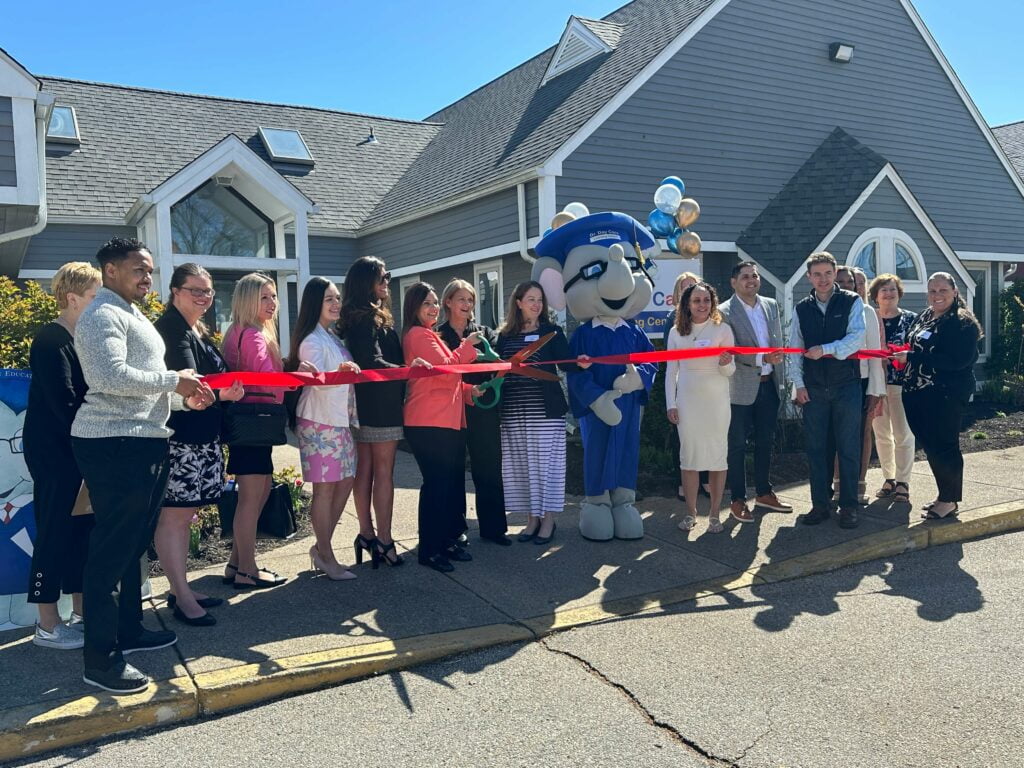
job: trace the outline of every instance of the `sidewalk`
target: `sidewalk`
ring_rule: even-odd
[[[141,728],[167,724],[492,645],[533,640],[560,629],[631,614],[758,583],[779,581],[924,547],[1024,527],[1024,449],[966,455],[965,497],[959,522],[921,522],[918,511],[876,502],[862,511],[860,528],[847,532],[830,523],[814,527],[796,526],[796,515],[756,512],[756,522],[740,526],[729,520],[722,535],[706,534],[706,516],[688,536],[676,528],[684,506],[674,499],[648,498],[638,504],[645,516],[647,536],[641,541],[601,543],[583,541],[577,530],[578,499],[572,499],[560,518],[554,542],[542,548],[531,543],[502,547],[478,540],[471,529],[472,563],[461,564],[448,576],[415,564],[416,504],[419,477],[410,455],[398,454],[394,533],[407,565],[373,571],[366,562],[354,569],[359,579],[337,583],[309,572],[309,539],[294,541],[261,557],[261,564],[291,578],[287,584],[271,591],[240,593],[220,583],[221,567],[192,574],[195,587],[230,603],[213,610],[219,622],[214,628],[192,628],[174,621],[163,602],[166,584],[156,579],[145,619],[148,626],[162,625],[179,633],[177,647],[132,657],[131,661],[158,681],[142,694],[115,698],[81,683],[81,653],[55,653],[31,645],[31,630],[0,633],[0,762]],[[357,531],[351,501],[334,540],[341,562],[352,562],[352,541]],[[935,488],[926,464],[917,464],[911,494],[916,505],[934,497]],[[809,487],[804,483],[776,490],[801,513],[808,509]],[[867,475],[870,491],[882,483],[878,469]],[[298,457],[286,446],[274,460]],[[526,521],[513,515],[509,522],[514,532]]]

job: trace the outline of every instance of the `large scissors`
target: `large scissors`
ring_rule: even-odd
[[[497,373],[494,377],[476,386],[482,391],[493,390],[495,398],[488,404],[481,403],[481,398],[474,394],[473,399],[475,406],[484,409],[491,409],[500,402],[502,387],[505,375],[509,373],[526,376],[545,381],[559,381],[558,375],[530,366],[525,366],[521,364],[541,348],[556,335],[556,332],[550,332],[522,349],[510,358],[511,369]],[[478,359],[500,359],[487,344],[486,340],[482,340],[485,350]]]

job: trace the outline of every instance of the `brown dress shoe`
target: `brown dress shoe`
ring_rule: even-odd
[[[792,505],[786,504],[779,499],[773,491],[755,498],[755,506],[762,507],[773,511],[785,513],[792,513],[793,509]]]
[[[731,503],[730,508],[730,514],[732,518],[740,522],[752,522],[754,519],[752,513],[748,507],[745,500],[736,500]]]

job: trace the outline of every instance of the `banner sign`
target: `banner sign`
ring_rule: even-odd
[[[650,303],[635,319],[639,328],[650,337],[661,339],[667,327],[668,318],[674,308],[673,301],[673,291],[677,277],[684,272],[690,272],[700,275],[702,267],[701,259],[658,259],[658,270],[654,280],[654,289]]]

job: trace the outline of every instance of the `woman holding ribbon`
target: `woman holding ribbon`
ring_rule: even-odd
[[[324,573],[332,580],[354,579],[355,575],[338,563],[332,547],[332,537],[351,493],[356,472],[356,450],[350,427],[358,427],[353,385],[340,385],[303,387],[297,403],[294,430],[299,442],[303,479],[313,485],[310,515],[316,541],[309,551],[312,568]],[[331,330],[340,317],[341,295],[334,283],[322,277],[312,277],[304,288],[291,344],[292,356],[287,368],[297,368],[299,359],[322,372],[344,371],[359,373],[359,369],[337,335]]]
[[[678,526],[686,532],[696,525],[698,472],[703,469],[709,470],[710,497],[708,533],[717,533],[723,530],[719,514],[727,471],[727,438],[731,415],[729,380],[735,370],[733,355],[725,350],[718,355],[668,362],[665,386],[668,420],[677,426],[680,440],[680,466],[683,473],[687,512]],[[705,282],[699,282],[684,291],[677,309],[676,323],[670,333],[668,350],[707,349],[735,346],[731,327],[722,320],[714,287]]]
[[[422,475],[418,509],[419,546],[418,557],[420,563],[443,573],[455,570],[450,561],[470,561],[473,557],[456,542],[464,530],[465,496],[465,404],[472,404],[473,387],[455,373],[410,379],[404,411],[405,433]],[[417,361],[431,366],[473,363],[476,359],[475,346],[483,336],[479,330],[463,338],[453,352],[434,330],[441,309],[437,295],[429,284],[417,281],[405,294],[403,317],[403,349],[407,363],[411,366]]]
[[[167,597],[167,605],[177,620],[192,626],[211,626],[217,620],[205,609],[222,605],[223,600],[193,591],[188,585],[186,568],[192,519],[200,507],[215,504],[220,498],[224,480],[223,452],[220,440],[223,410],[215,403],[201,411],[172,411],[167,425],[174,431],[169,442],[170,473],[162,508],[154,535],[154,545],[170,587]],[[227,365],[212,341],[202,318],[212,305],[215,293],[210,273],[198,264],[186,263],[175,268],[170,281],[171,300],[164,313],[154,324],[166,347],[165,362],[170,370],[193,369],[197,374],[208,375],[227,372]],[[216,391],[219,401],[238,401],[244,394],[244,389],[237,381],[229,388]]]
[[[515,375],[507,377],[500,399],[502,471],[507,511],[528,514],[527,524],[516,540],[543,545],[549,543],[555,532],[555,516],[565,506],[566,430],[565,416],[568,405],[560,383]],[[499,332],[497,351],[506,360],[551,332],[555,334],[550,341],[532,354],[527,361],[552,374],[558,373],[555,365],[543,362],[572,357],[563,330],[549,321],[547,300],[540,283],[529,281],[518,284],[510,297],[504,324]],[[575,362],[558,366],[565,370],[576,370]]]
[[[465,437],[476,495],[476,509],[481,539],[503,545],[512,544],[507,535],[504,493],[501,475],[502,464],[500,447],[499,412],[496,408],[478,408],[467,405],[464,409],[467,427]],[[479,332],[491,346],[497,344],[497,335],[493,330],[477,324],[474,315],[477,295],[472,284],[462,279],[452,279],[442,293],[443,321],[437,332],[448,347],[455,350],[469,334]],[[462,381],[472,384],[479,384],[491,378],[492,374],[465,374]]]

